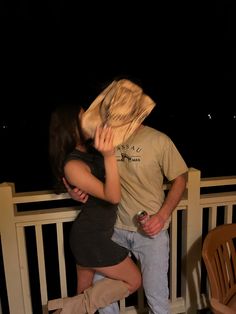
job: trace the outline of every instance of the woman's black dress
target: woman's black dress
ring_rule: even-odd
[[[128,250],[125,248],[120,246],[111,240],[117,213],[117,206],[103,200],[90,196],[89,196],[88,201],[79,207],[81,211],[73,223],[70,235],[70,244],[72,252],[78,265],[86,267],[98,267],[111,266],[117,264],[123,260],[128,256]],[[102,181],[104,182],[105,173],[103,156],[98,152],[94,150],[90,153],[85,153],[75,149],[70,155],[67,161],[72,159],[81,160],[88,164],[91,170],[92,174]]]

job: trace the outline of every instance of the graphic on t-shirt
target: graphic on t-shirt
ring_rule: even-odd
[[[117,155],[117,161],[120,162],[140,162],[141,160],[141,156],[136,154],[138,154],[141,152],[141,148],[138,147],[138,148],[133,145],[131,145],[125,144],[127,145],[122,145],[118,146],[117,150],[120,151],[120,155]]]
[[[129,155],[125,153],[121,153],[121,156],[117,156],[117,161],[120,162],[138,162],[136,161],[140,162],[141,160],[140,156],[129,156]]]
[[[121,161],[124,161],[126,158],[129,162],[132,158],[130,156],[125,153],[121,153]]]

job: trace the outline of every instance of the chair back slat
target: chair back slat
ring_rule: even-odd
[[[226,224],[218,226],[211,230],[204,239],[202,251],[202,255],[206,266],[210,287],[211,298],[217,299],[221,304],[227,305],[230,301],[236,294],[236,228],[236,224],[234,223],[232,224]]]

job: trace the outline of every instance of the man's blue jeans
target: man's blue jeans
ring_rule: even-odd
[[[152,238],[146,236],[138,232],[134,232],[115,228],[115,230],[112,238],[116,243],[129,249],[140,262],[143,282],[143,286],[149,307],[149,313],[158,314],[170,314],[169,305],[168,273],[169,263],[169,236],[167,230],[161,231],[159,234]],[[99,310],[99,313],[104,314],[119,314],[119,308],[117,303],[113,303],[113,304],[105,308]],[[96,274],[94,281],[101,279],[101,274]]]

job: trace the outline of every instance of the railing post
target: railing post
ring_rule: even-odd
[[[185,303],[186,313],[193,314],[191,313],[196,313],[200,303],[200,293],[201,271],[201,256],[202,222],[202,212],[200,206],[200,171],[190,167],[188,175],[188,204],[185,216],[183,220],[183,228],[184,232],[183,237],[183,258],[185,273],[183,277],[182,283],[183,295],[185,295]]]
[[[26,314],[24,309],[23,294],[21,279],[20,263],[19,259],[18,250],[16,229],[15,225],[14,216],[14,207],[12,199],[14,191],[14,184],[6,183],[2,183],[0,186],[0,218],[0,230],[3,254],[3,259],[6,281],[7,292],[9,304],[9,309],[11,314]]]

